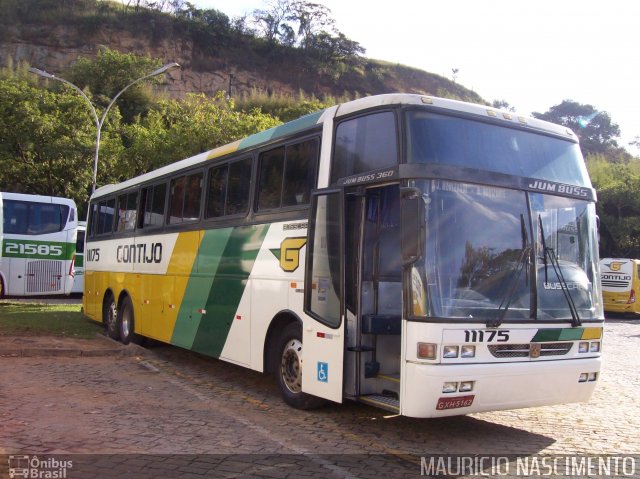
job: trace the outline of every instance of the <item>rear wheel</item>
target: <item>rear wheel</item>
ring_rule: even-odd
[[[118,317],[119,333],[120,339],[123,344],[127,344],[130,342],[137,342],[138,337],[135,333],[134,311],[132,302],[129,296],[125,296],[122,301],[118,313]]]
[[[284,328],[276,344],[275,352],[277,356],[274,361],[276,382],[284,400],[289,405],[298,409],[312,409],[317,408],[323,405],[325,401],[322,399],[302,392],[302,386],[303,354],[301,327],[299,323],[291,323]]]
[[[118,340],[120,336],[120,331],[118,325],[118,312],[116,303],[115,299],[110,292],[103,303],[103,322],[105,325],[107,335],[113,339]]]

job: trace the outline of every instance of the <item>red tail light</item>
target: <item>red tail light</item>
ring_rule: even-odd
[[[72,258],[72,259],[68,275],[75,278],[75,265],[76,255],[74,254]]]
[[[630,293],[630,296],[628,302],[627,300],[627,304],[631,304],[635,303],[636,299],[636,297],[635,290],[632,289]]]

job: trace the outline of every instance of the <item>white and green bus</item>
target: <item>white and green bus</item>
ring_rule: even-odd
[[[433,417],[588,400],[599,378],[603,322],[602,295],[599,287],[595,197],[575,135],[566,128],[482,106],[418,95],[394,94],[369,97],[341,104],[118,184],[99,188],[91,199],[86,248],[84,310],[90,318],[104,323],[110,335],[125,342],[146,336],[259,371],[273,373],[286,403],[299,408],[317,407],[324,399],[339,402],[350,398],[411,417]]]
[[[16,296],[54,295],[70,293],[74,280],[74,262],[76,243],[77,213],[74,201],[66,198],[2,192],[0,195],[2,203],[2,223],[3,227],[2,256],[0,266],[0,284],[2,295]]]

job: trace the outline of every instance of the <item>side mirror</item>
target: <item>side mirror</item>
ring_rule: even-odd
[[[401,218],[402,234],[401,239],[402,259],[405,266],[416,262],[423,257],[423,247],[425,239],[426,223],[426,215],[425,203],[422,197],[422,193],[419,189],[408,187],[406,188],[401,188]]]

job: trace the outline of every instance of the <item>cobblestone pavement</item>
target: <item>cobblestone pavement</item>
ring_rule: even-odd
[[[640,453],[640,357],[640,320],[612,320],[605,324],[604,370],[594,396],[588,404],[574,404],[487,413],[439,419],[414,419],[395,416],[363,405],[349,402],[313,411],[298,411],[283,404],[271,377],[176,348],[158,345],[136,350],[140,355],[111,357],[0,357],[0,454],[64,458],[75,461],[75,466],[65,477],[269,477],[420,477],[420,457],[429,455],[636,454]],[[7,473],[0,461],[0,477]]]

